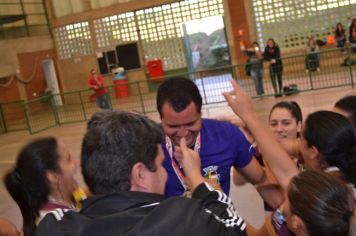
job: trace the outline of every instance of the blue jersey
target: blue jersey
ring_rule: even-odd
[[[199,153],[201,158],[202,176],[217,179],[224,192],[229,195],[230,185],[230,172],[232,165],[238,168],[242,168],[249,164],[252,159],[251,145],[245,137],[238,127],[228,122],[224,122],[210,119],[202,119],[202,126],[200,132],[201,145]],[[165,157],[163,165],[168,173],[168,177],[165,192],[166,197],[175,196],[179,196],[183,194],[185,190],[177,176],[172,166],[171,159],[164,143],[163,142],[162,147]]]

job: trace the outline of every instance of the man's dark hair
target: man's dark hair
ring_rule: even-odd
[[[163,134],[161,128],[153,121],[138,114],[121,111],[107,111],[98,112],[94,114],[88,123],[87,130],[82,142],[81,164],[82,172],[84,179],[90,190],[94,194],[107,194],[122,191],[127,191],[131,188],[130,177],[132,168],[136,163],[141,162],[151,171],[156,171],[155,159],[158,154],[158,146],[163,140]]]
[[[202,98],[199,92],[198,88],[192,80],[182,77],[173,77],[166,80],[162,83],[158,89],[157,94],[157,109],[162,119],[162,109],[163,105],[167,102],[176,112],[182,112],[192,101],[196,106],[198,113],[201,113],[202,102]]]
[[[350,95],[342,98],[337,101],[334,106],[349,113],[350,115],[350,117],[348,117],[356,128],[356,96],[354,95]]]

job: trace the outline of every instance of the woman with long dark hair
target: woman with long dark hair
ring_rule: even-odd
[[[356,18],[353,18],[349,27],[349,41],[351,44],[352,49],[351,47],[351,49],[352,53],[356,53]]]
[[[64,143],[58,142],[54,137],[37,139],[30,143],[23,148],[18,156],[14,169],[7,173],[4,178],[4,182],[7,190],[18,205],[21,211],[23,219],[23,231],[25,236],[30,236],[34,235],[37,223],[49,212],[57,208],[76,210],[73,203],[72,194],[77,187],[77,183],[74,178],[77,168],[77,162],[71,156]]]
[[[270,75],[275,94],[275,96],[281,96],[282,94],[283,83],[282,80],[283,65],[282,62],[280,49],[277,43],[275,42],[273,38],[269,38],[266,44],[266,45],[263,56],[264,56],[264,60],[265,60],[269,61],[270,65]],[[278,86],[277,88],[276,77],[277,78]]]
[[[335,39],[337,48],[339,48],[343,49],[345,45],[346,41],[346,32],[344,26],[343,27],[342,23],[338,22],[335,29],[334,34]]]
[[[315,170],[331,172],[342,176],[342,177],[346,182],[356,186],[356,138],[355,131],[350,121],[344,115],[330,111],[317,111],[308,116],[304,124],[301,141],[301,146],[300,148],[303,156],[305,168]]]

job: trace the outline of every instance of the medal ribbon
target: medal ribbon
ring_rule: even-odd
[[[165,137],[166,143],[166,148],[170,157],[171,161],[171,164],[175,173],[184,189],[187,190],[187,187],[185,183],[185,175],[181,167],[177,165],[174,155],[173,144],[170,138],[166,135]],[[193,150],[199,153],[201,145],[201,142],[200,133],[199,133],[196,139],[195,145]]]

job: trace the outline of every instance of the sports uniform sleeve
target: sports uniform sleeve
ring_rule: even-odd
[[[202,183],[194,190],[192,198],[199,199],[202,201],[204,208],[205,212],[210,216],[209,219],[208,230],[211,235],[225,235],[246,236],[246,224],[237,212],[233,205],[232,200],[224,193],[220,191],[213,189],[210,185],[206,183]]]
[[[52,214],[49,214],[41,221],[36,230],[36,236],[58,236],[62,235],[61,231],[59,227],[58,221],[56,220]]]
[[[237,168],[243,168],[250,163],[252,159],[255,152],[255,150],[252,144],[247,140],[245,136],[239,128],[234,125],[230,124],[229,123],[230,127],[231,137],[229,141],[230,141],[230,146],[234,148],[234,157],[233,166]]]
[[[65,214],[65,213],[69,211],[68,209],[63,209],[57,208],[47,214],[40,222],[36,230],[36,236],[54,236],[69,235],[68,232],[63,232],[63,228],[60,224],[60,222],[63,218]]]

